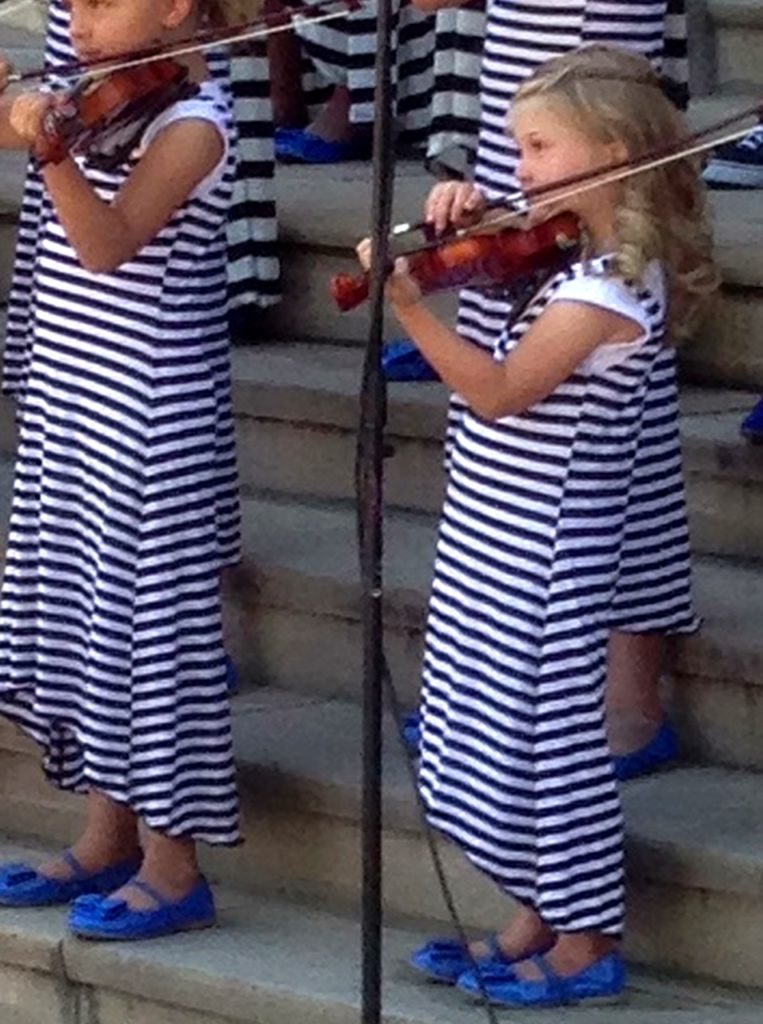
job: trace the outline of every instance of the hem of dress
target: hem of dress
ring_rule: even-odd
[[[49,748],[45,741],[36,733],[35,726],[24,720],[23,712],[18,712],[8,705],[13,703],[6,698],[0,689],[0,700],[5,706],[0,709],[0,716],[8,720],[14,728],[34,742],[41,752],[41,767],[46,781],[59,791],[85,796],[92,788],[103,794],[115,803],[132,811],[138,819],[152,830],[174,839],[186,839],[217,847],[239,847],[245,842],[237,826],[231,838],[224,839],[205,833],[174,827],[164,827],[154,816],[150,817],[133,805],[125,798],[112,792],[106,787],[91,779],[83,771],[84,779],[77,783],[67,784],[46,767],[45,760],[49,753]]]

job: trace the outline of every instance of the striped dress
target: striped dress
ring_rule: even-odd
[[[432,108],[432,123],[427,152],[429,159],[436,159],[451,149],[460,148],[466,155],[460,162],[464,166],[473,160],[476,150],[480,111],[479,90],[479,71],[486,29],[486,19],[483,0],[470,0],[463,7],[441,9],[436,16],[436,38]],[[688,100],[688,62],[685,0],[667,0],[664,28],[664,47],[661,60],[661,72],[674,84],[677,98],[684,107]],[[625,12],[625,30],[620,40],[629,46],[631,13]],[[602,41],[616,42],[615,34],[605,34]]]
[[[587,43],[610,43],[640,52],[658,64],[665,44],[666,0],[489,0],[480,87],[482,108],[475,175],[476,184],[490,198],[516,190],[517,149],[506,131],[508,111],[518,87],[543,61]],[[678,430],[678,396],[675,352],[665,347],[653,368],[628,515],[620,584],[613,598],[617,613],[612,626],[626,632],[678,632],[695,628],[692,606],[689,542]],[[458,326],[460,336],[492,351],[509,315],[509,299],[467,288],[461,292]],[[464,407],[458,395],[451,400],[446,446],[446,454]],[[680,31],[682,11],[674,10],[673,30]],[[674,58],[680,59],[681,47],[674,42],[670,48]]]
[[[238,842],[237,802],[222,634],[219,583],[221,568],[238,561],[239,517],[226,314],[225,226],[232,194],[235,161],[229,97],[219,84],[207,82],[195,97],[175,103],[147,128],[144,141],[178,116],[213,122],[227,142],[221,162],[149,244],[113,272],[94,274],[81,266],[45,196],[33,257],[23,359],[11,363],[12,388],[19,396],[19,445],[0,605],[0,711],[26,730],[42,747],[45,773],[60,788],[81,792],[94,788],[134,810],[149,826],[167,834],[222,844]],[[106,203],[113,198],[140,158],[139,145],[117,170],[102,170],[90,157],[76,157],[80,168]]]
[[[440,526],[425,648],[420,785],[430,822],[460,846],[472,862],[521,903],[534,909],[554,931],[593,930],[619,936],[623,926],[622,821],[605,729],[603,705],[607,641],[643,417],[653,368],[661,355],[664,333],[664,292],[660,267],[653,263],[638,289],[602,275],[603,266],[596,261],[558,274],[515,325],[499,334],[493,357],[501,362],[541,313],[554,301],[583,301],[613,310],[641,325],[644,336],[634,344],[602,346],[547,398],[519,415],[488,422],[466,409],[455,432],[446,496]]]
[[[374,119],[375,87],[375,64],[377,48],[377,11],[372,0],[360,10],[329,22],[313,25],[296,22],[296,30],[306,54],[320,81],[329,86],[342,85],[348,88],[350,101],[349,120],[354,125],[372,124]],[[417,11],[408,0],[395,2],[392,45],[395,57],[393,73],[396,86],[396,125],[402,144],[425,146],[430,126],[434,51],[434,16]]]

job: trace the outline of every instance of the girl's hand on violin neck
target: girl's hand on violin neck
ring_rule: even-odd
[[[425,203],[425,219],[439,235],[449,226],[462,227],[468,226],[476,222],[482,217],[485,207],[485,199],[481,192],[471,183],[456,181],[440,182],[433,187]]]
[[[34,144],[43,133],[42,129],[43,119],[46,112],[55,102],[53,97],[49,94],[35,92],[33,93],[23,93],[14,99],[10,111],[10,126],[20,138],[30,146]]]
[[[403,308],[415,305],[421,301],[422,295],[421,290],[409,272],[408,261],[404,257],[400,257],[395,260],[393,272],[388,278],[385,290],[386,297],[391,304],[397,308]],[[369,272],[371,268],[372,241],[367,237],[358,244],[356,251],[360,264],[364,271]]]

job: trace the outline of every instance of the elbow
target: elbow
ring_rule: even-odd
[[[112,251],[99,251],[86,252],[78,253],[79,261],[84,270],[94,274],[105,274],[112,273],[131,258],[132,253],[119,253]]]
[[[525,410],[526,406],[504,395],[489,398],[485,398],[473,404],[474,411],[483,419],[487,421],[496,421],[508,416],[518,415]]]

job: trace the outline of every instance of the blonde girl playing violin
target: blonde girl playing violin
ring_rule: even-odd
[[[41,93],[5,100],[0,121],[0,144],[30,148],[42,164],[46,203],[53,207],[37,238],[26,364],[19,385],[19,447],[0,610],[0,711],[41,745],[45,772],[53,785],[86,795],[86,826],[71,848],[37,866],[7,865],[0,870],[0,903],[18,906],[71,902],[69,924],[74,933],[93,938],[141,938],[214,923],[213,896],[196,863],[196,842],[230,845],[240,841],[219,599],[219,572],[238,558],[238,504],[226,321],[225,229],[234,169],[228,104],[199,53],[178,59],[187,72],[188,92],[137,126],[134,139],[115,160],[96,147],[74,156],[56,150],[45,130],[45,112],[58,101]],[[187,36],[220,8],[204,0],[71,0],[71,36],[78,58],[91,61]]]
[[[621,810],[605,731],[603,707],[607,641],[629,495],[651,369],[667,339],[687,331],[701,298],[715,286],[701,187],[693,162],[686,160],[578,195],[564,203],[581,221],[585,240],[582,258],[547,281],[515,323],[507,323],[491,355],[457,336],[424,307],[417,285],[398,260],[387,289],[396,318],[448,385],[469,403],[456,435],[440,528],[426,639],[420,785],[431,823],[460,846],[468,858],[520,905],[507,926],[489,941],[472,946],[489,998],[509,1006],[552,1005],[618,996],[626,981],[618,946],[624,925]],[[520,149],[519,179],[525,189],[621,161],[678,139],[686,129],[646,60],[604,47],[591,47],[547,62],[518,90],[511,124]],[[413,964],[474,996],[480,985],[465,950],[450,940],[435,940],[414,953]],[[369,267],[370,247],[366,240],[357,249],[363,267]]]

